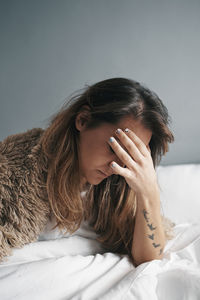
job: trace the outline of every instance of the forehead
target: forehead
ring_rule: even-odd
[[[110,127],[108,131],[111,135],[113,135],[116,129],[119,128],[123,130],[123,131],[127,128],[128,128],[136,134],[143,142],[146,146],[148,145],[151,139],[152,135],[152,134],[151,130],[144,127],[139,120],[136,120],[129,116],[123,118],[115,125],[107,125]]]

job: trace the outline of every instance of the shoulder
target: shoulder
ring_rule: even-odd
[[[25,142],[28,140],[34,139],[40,136],[41,136],[44,131],[44,129],[40,128],[35,128],[28,130],[25,132],[15,134],[11,135],[10,135],[0,142],[5,144],[7,143],[11,143],[16,141]]]
[[[19,151],[21,150],[23,152],[31,148],[35,145],[42,135],[44,131],[42,128],[34,128],[30,130],[27,130],[26,132],[14,134],[7,137],[2,141],[0,143],[0,154],[2,155],[7,154],[13,151]]]
[[[21,169],[21,173],[23,169],[29,169],[33,159],[32,157],[29,157],[32,153],[34,149],[38,147],[39,142],[44,130],[40,128],[35,128],[25,132],[12,135],[11,135],[6,138],[1,142],[0,143],[0,168],[4,166],[4,167],[8,168],[13,171],[18,173]]]

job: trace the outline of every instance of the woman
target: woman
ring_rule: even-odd
[[[1,236],[0,257],[10,255],[12,247],[20,247],[35,240],[46,224],[52,213],[56,219],[58,227],[71,233],[79,228],[83,220],[87,220],[94,229],[105,248],[110,251],[128,254],[135,265],[154,259],[161,259],[166,240],[169,236],[167,224],[160,213],[160,200],[155,168],[163,154],[167,152],[169,143],[173,141],[173,135],[168,127],[169,119],[167,110],[157,95],[137,82],[126,78],[112,78],[95,84],[85,89],[82,93],[71,98],[58,114],[54,117],[46,130],[36,129],[9,137],[0,144],[0,195],[1,199],[0,232]]]

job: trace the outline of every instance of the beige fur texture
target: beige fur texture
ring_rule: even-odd
[[[37,240],[38,236],[46,224],[50,216],[50,209],[46,189],[46,177],[47,163],[41,152],[40,140],[43,130],[39,128],[35,128],[24,133],[14,135],[7,137],[4,141],[0,142],[0,261],[4,260],[6,256],[11,255],[12,251],[12,248],[21,248],[26,244]]]

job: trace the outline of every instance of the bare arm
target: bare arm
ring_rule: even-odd
[[[165,236],[160,213],[160,205],[159,192],[152,201],[141,196],[137,198],[137,207],[135,224],[133,240],[132,247],[132,253],[133,259],[136,265],[138,265],[144,262],[149,261],[155,259],[161,259],[163,256],[163,251],[165,244]]]
[[[110,144],[120,160],[126,165],[125,169],[115,162],[112,162],[111,166],[112,166],[114,173],[123,176],[131,189],[133,189],[136,194],[137,203],[137,207],[132,247],[132,255],[134,263],[137,265],[141,263],[155,259],[161,259],[164,246],[165,246],[165,236],[160,213],[160,199],[156,173],[154,168],[149,146],[144,144],[138,136],[133,131],[129,130],[122,131],[121,129],[116,132],[121,143],[126,147],[127,151],[120,146],[116,139],[111,138]]]

